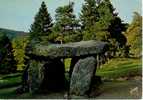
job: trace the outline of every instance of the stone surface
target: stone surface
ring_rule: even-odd
[[[29,90],[30,92],[34,92],[38,90],[40,88],[40,84],[41,84],[44,77],[44,71],[43,67],[45,63],[44,62],[34,61],[36,60],[32,60],[28,63],[30,63],[28,71],[28,78]]]
[[[106,42],[102,42],[91,40],[89,41],[84,41],[71,43],[63,44],[41,44],[39,43],[33,44],[31,48],[29,49],[31,50],[28,50],[27,54],[31,54],[34,55],[47,57],[52,58],[63,57],[67,58],[70,57],[70,58],[74,57],[78,56],[77,57],[96,54],[101,53],[106,51],[107,47],[108,47]]]
[[[73,94],[76,95],[85,95],[90,89],[91,82],[96,69],[96,59],[93,57],[89,57],[81,59],[75,64],[74,69],[71,77],[70,84],[70,94],[73,95]]]

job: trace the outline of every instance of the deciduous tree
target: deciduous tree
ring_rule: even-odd
[[[126,37],[127,35],[127,44],[131,46],[130,49],[131,49],[131,53],[138,57],[139,56],[141,56],[142,48],[142,17],[139,13],[135,12],[134,13],[134,14],[132,22],[129,26],[126,32],[125,33]]]

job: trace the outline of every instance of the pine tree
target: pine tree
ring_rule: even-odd
[[[94,24],[97,20],[98,14],[97,16],[97,12],[96,1],[94,0],[85,0],[84,6],[83,4],[82,7],[82,11],[81,9],[80,19],[82,24],[82,28],[85,29],[87,29],[94,25]]]
[[[17,69],[16,65],[16,61],[14,60],[12,45],[9,39],[5,34],[1,33],[0,34],[0,73],[3,74],[11,73],[16,71]]]
[[[82,26],[82,28],[84,36],[83,35],[84,40],[94,39],[95,37],[95,31],[94,30],[95,24],[98,20],[97,5],[96,0],[85,0],[85,2],[82,6],[82,9],[80,15],[80,19]]]
[[[75,14],[73,12],[73,8],[74,4],[75,3],[71,2],[67,5],[59,7],[56,9],[56,13],[55,17],[56,19],[53,30],[55,32],[53,33],[58,33],[60,37],[60,39],[63,39],[63,41],[68,42],[70,42],[79,41],[80,39],[79,40],[75,38],[79,36],[76,36],[80,34],[78,30],[76,28],[80,26],[79,23],[79,22],[76,18]]]
[[[110,32],[108,30],[110,24],[111,26],[111,22],[114,18],[114,9],[110,1],[111,0],[101,0],[103,1],[99,3],[97,8],[98,16],[99,16],[98,20],[95,24],[95,28],[94,29],[96,33],[96,40],[107,41],[108,41],[108,40],[110,37]]]
[[[51,34],[52,20],[52,19],[49,13],[48,12],[45,2],[42,2],[41,6],[38,13],[37,13],[35,17],[34,22],[31,26],[30,33],[30,38],[33,39],[39,39],[37,40],[41,39],[42,36],[47,36]]]

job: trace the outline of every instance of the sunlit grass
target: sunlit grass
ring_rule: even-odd
[[[70,68],[71,58],[68,58],[64,60],[65,70],[68,71],[69,71]]]
[[[13,74],[4,75],[2,76],[1,74],[0,81],[0,89],[3,88],[7,87],[16,86],[20,84],[22,80],[21,79],[21,73],[17,73]]]
[[[108,79],[109,78],[113,78],[113,79],[121,77],[127,77],[141,75],[142,71],[141,59],[140,61],[140,59],[126,58],[114,58],[116,59],[112,59],[107,63],[101,66],[103,67],[97,70],[97,75],[98,75],[100,76]]]

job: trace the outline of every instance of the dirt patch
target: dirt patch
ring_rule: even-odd
[[[108,81],[104,82],[104,84],[99,87],[101,88],[97,89],[100,91],[100,95],[98,96],[94,96],[93,94],[92,98],[103,99],[140,99],[142,95],[142,89],[141,91],[142,87],[142,81],[140,80],[127,80],[125,81]],[[130,91],[132,90],[135,90],[135,92],[134,91],[132,95]],[[136,93],[137,91],[137,94],[134,93]]]

